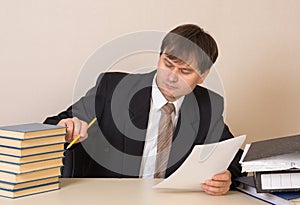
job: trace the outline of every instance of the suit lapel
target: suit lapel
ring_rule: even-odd
[[[124,175],[139,176],[140,167],[143,153],[144,146],[148,123],[151,99],[152,83],[155,72],[149,74],[140,76],[138,75],[136,79],[129,79],[132,86],[129,86],[131,89],[127,96],[133,96],[130,101],[128,110],[130,119],[131,120],[125,123],[124,134],[124,150],[123,171]],[[168,176],[178,168],[190,152],[194,144],[198,131],[199,133],[200,115],[199,107],[194,93],[193,92],[185,97],[181,107],[180,114],[174,134],[172,146],[170,154],[166,176]]]
[[[169,170],[168,168],[166,174],[167,176],[179,167],[176,165],[181,162],[184,157],[189,154],[190,151],[194,144],[198,131],[200,120],[199,107],[196,100],[195,95],[192,93],[186,96],[181,107],[180,115],[177,124],[170,153],[168,164]]]
[[[134,94],[130,101],[129,106],[129,113],[130,121],[126,122],[124,133],[126,137],[124,139],[124,156],[123,173],[128,173],[129,170],[131,176],[139,176],[139,172],[142,158],[145,140],[148,123],[149,114],[151,98],[152,84],[153,77],[155,73],[153,72],[147,75],[146,75],[139,79],[139,81],[135,83],[131,90]]]

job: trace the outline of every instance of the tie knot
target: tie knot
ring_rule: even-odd
[[[167,103],[162,107],[162,111],[168,114],[171,114],[173,112],[175,108],[173,103]]]

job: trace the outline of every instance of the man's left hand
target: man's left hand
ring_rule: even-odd
[[[221,195],[225,194],[229,191],[231,183],[231,175],[230,171],[226,170],[225,172],[220,174],[214,175],[212,179],[204,181],[206,182],[202,184],[201,183],[201,188],[207,193],[211,195]]]

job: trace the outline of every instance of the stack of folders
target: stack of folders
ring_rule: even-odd
[[[294,136],[284,137],[255,142],[250,145],[246,145],[245,149],[244,154],[241,159],[242,171],[245,172],[253,172],[256,185],[257,192],[269,192],[300,191],[300,135],[296,135]]]
[[[65,127],[62,127],[37,123],[33,123],[27,124],[0,127],[0,195],[5,197],[14,198],[50,191],[59,189],[59,183],[60,169],[62,165],[62,160],[63,156],[66,131]]]
[[[257,193],[254,178],[253,176],[248,176],[246,177],[241,177],[234,179],[239,182],[240,182],[240,184],[236,189],[251,196],[259,199],[268,203],[278,205],[300,205],[300,192],[282,192],[262,193]]]

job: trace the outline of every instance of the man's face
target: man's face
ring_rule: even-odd
[[[200,74],[198,70],[194,69],[196,67],[177,60],[171,60],[167,55],[163,53],[160,57],[158,63],[157,75],[156,82],[160,90],[164,96],[167,100],[172,102],[181,97],[190,93],[196,86],[198,84],[202,83],[209,72],[207,71],[201,74]]]

